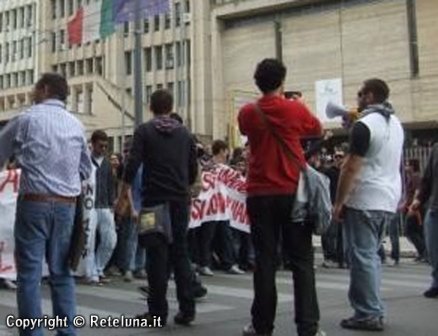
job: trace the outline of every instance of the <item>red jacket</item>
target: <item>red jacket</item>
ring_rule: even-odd
[[[239,111],[238,122],[241,133],[248,137],[250,148],[249,167],[247,179],[247,189],[248,195],[278,195],[295,193],[299,177],[299,168],[288,158],[255,109],[253,104],[247,104]],[[319,136],[322,132],[322,128],[318,119],[300,102],[285,99],[279,96],[268,95],[258,100],[259,105],[274,129],[286,143],[289,148],[299,159],[301,164],[305,164],[304,154],[300,142],[300,138],[308,136]]]

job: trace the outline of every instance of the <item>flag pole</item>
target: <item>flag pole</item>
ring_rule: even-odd
[[[140,0],[136,0],[135,20],[134,29],[134,79],[135,119],[135,127],[137,127],[143,123],[143,109],[142,86],[142,75],[141,55],[142,45],[141,40],[142,36],[141,31],[141,5]]]

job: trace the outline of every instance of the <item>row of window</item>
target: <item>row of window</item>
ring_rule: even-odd
[[[174,97],[174,100],[177,107],[181,107],[184,106],[185,99],[185,95],[186,91],[190,94],[190,81],[185,81],[177,81],[175,86],[174,82],[167,82],[166,87],[162,84],[150,85],[145,86],[145,92],[144,99],[147,104],[149,104],[151,96],[154,90],[157,90],[165,88],[171,92]],[[131,94],[132,90],[128,87],[127,93]],[[188,87],[185,87],[187,83]],[[176,93],[175,91],[176,88]]]
[[[30,69],[32,70],[27,70],[11,73],[0,75],[0,89],[6,89],[25,86],[32,85],[34,82],[34,70]]]
[[[35,22],[34,16],[36,12],[34,9],[33,5],[21,6],[23,7],[16,8],[0,13],[0,32],[4,31],[8,31],[15,30],[21,28],[28,28],[32,27],[34,20]]]
[[[143,49],[143,68],[146,72],[150,72],[154,70],[163,70],[164,68],[168,70],[174,69],[175,65],[177,67],[183,66],[186,63],[189,67],[191,62],[190,51],[190,40],[186,40],[184,44],[183,43],[179,41],[162,45],[151,47],[147,47]],[[133,72],[133,51],[125,51],[125,73],[130,76]],[[187,53],[183,54],[184,45]]]
[[[0,44],[0,64],[4,62],[6,63],[21,60],[25,58],[31,58],[33,55],[33,44],[32,46],[33,41],[32,37],[25,37],[21,39],[16,41],[7,42],[3,44]]]
[[[89,58],[84,60],[80,60],[69,62],[62,63],[52,66],[52,71],[62,74],[65,78],[79,76],[90,74],[94,74],[103,75],[103,57],[96,57],[94,58]]]
[[[74,14],[77,9],[81,7],[83,3],[86,4],[90,3],[92,1],[99,1],[97,0],[51,0],[51,10],[53,19],[62,18],[68,17]],[[173,11],[175,19],[175,26],[179,26],[181,22],[182,14],[182,1],[180,2],[175,2],[173,7]],[[166,29],[170,27],[170,14],[165,14],[165,25]],[[185,12],[190,12],[190,0],[185,0]],[[160,16],[155,16],[154,21],[157,23],[154,25],[159,27]]]

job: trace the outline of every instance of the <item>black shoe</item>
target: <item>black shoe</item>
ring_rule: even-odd
[[[179,312],[175,315],[174,320],[175,324],[181,325],[188,326],[194,321],[195,317],[195,315],[193,314],[185,314],[181,312]]]
[[[201,285],[202,286],[196,286],[198,287],[194,288],[194,297],[195,299],[199,299],[205,297],[207,294],[207,288]]]
[[[372,331],[383,331],[384,329],[384,325],[383,318],[381,317],[373,317],[365,319],[359,319],[352,317],[351,318],[345,319],[341,321],[340,326],[345,329],[359,330]]]
[[[162,327],[166,326],[167,322],[167,318],[157,316],[152,314],[148,312],[144,312],[146,313],[140,314],[135,316],[135,319],[141,319],[139,320],[146,319],[149,325],[150,324],[152,323],[152,321],[160,321],[160,327]],[[159,320],[157,319],[159,318]]]
[[[438,296],[438,287],[433,287],[425,291],[423,295],[425,296],[423,297],[430,298],[437,298]]]

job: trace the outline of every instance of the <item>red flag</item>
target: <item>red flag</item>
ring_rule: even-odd
[[[72,20],[68,22],[67,28],[68,32],[68,40],[70,44],[78,44],[82,43],[83,29],[83,25],[84,9],[81,7],[76,13],[76,14]]]

